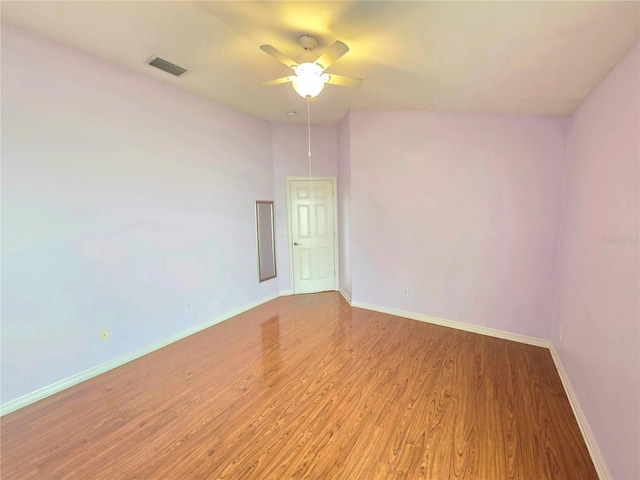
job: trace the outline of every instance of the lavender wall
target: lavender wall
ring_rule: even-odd
[[[2,404],[140,347],[144,347],[224,313],[277,292],[277,280],[258,284],[254,200],[274,197],[274,185],[270,125],[96,59],[2,25]],[[101,343],[98,330],[110,328],[111,340]]]
[[[306,176],[310,175],[308,152],[308,131],[306,125],[279,124],[273,123],[272,128],[273,154],[275,185],[275,205],[277,229],[277,235],[276,239],[279,288],[281,292],[288,292],[292,289],[290,275],[288,222],[287,201],[287,188],[286,177],[291,176]],[[311,130],[312,153],[311,170],[311,176],[337,176],[337,129],[335,125],[312,125]],[[301,102],[305,101],[300,97]]]
[[[638,244],[639,226],[640,96],[640,48],[637,43],[571,118],[567,144],[567,171],[561,236],[558,255],[557,290],[553,323],[553,342],[567,371],[585,414],[614,477],[618,479],[639,479],[640,475],[640,373],[639,249]],[[561,326],[564,332],[562,342],[559,337]]]
[[[556,245],[559,230],[564,148],[565,120],[556,118],[407,112],[352,111],[350,120],[351,146],[351,204],[352,294],[354,300],[547,339],[550,333]],[[404,287],[409,288],[409,297],[401,296]]]
[[[350,113],[347,113],[338,125],[338,135],[337,139],[338,153],[338,203],[339,225],[339,255],[340,259],[339,274],[339,280],[340,288],[350,299],[352,294],[351,245],[351,164],[350,141]]]

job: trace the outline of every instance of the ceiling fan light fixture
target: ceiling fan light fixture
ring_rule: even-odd
[[[315,63],[303,63],[293,68],[297,76],[292,77],[292,83],[293,87],[298,94],[304,98],[315,98],[323,89],[325,84],[329,79],[329,74],[323,74],[323,68],[319,65]]]

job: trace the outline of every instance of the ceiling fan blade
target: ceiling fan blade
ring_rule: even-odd
[[[265,86],[271,86],[280,84],[292,81],[295,76],[286,76],[288,77],[283,77],[272,80],[264,83]]]
[[[327,68],[349,51],[348,46],[344,43],[340,41],[336,41],[335,43],[331,45],[328,49],[317,58],[314,63],[320,64],[324,70]]]
[[[328,74],[330,79],[325,83],[336,85],[350,87],[359,87],[363,82],[363,80],[359,78],[332,74]]]
[[[298,63],[285,55],[274,47],[270,45],[261,45],[260,49],[269,54],[285,65],[291,68],[298,66]]]

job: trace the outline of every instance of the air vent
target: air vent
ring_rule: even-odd
[[[168,73],[177,77],[183,75],[187,70],[174,64],[167,61],[161,58],[155,56],[146,62],[150,65]]]

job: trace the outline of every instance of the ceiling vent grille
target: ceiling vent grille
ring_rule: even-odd
[[[152,66],[168,73],[177,77],[179,77],[188,71],[186,69],[176,65],[161,58],[154,56],[145,63],[147,63]]]

